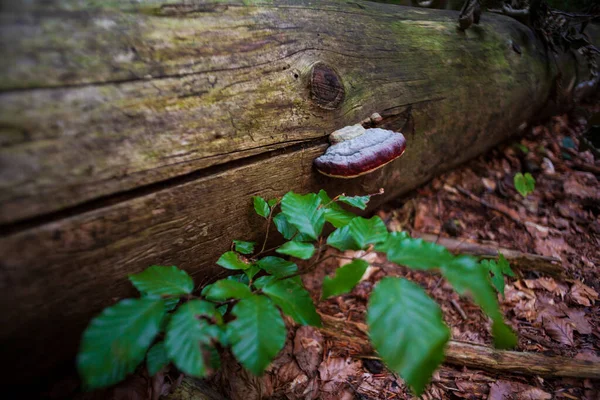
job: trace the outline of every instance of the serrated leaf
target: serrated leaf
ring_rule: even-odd
[[[268,217],[270,213],[270,208],[268,204],[262,197],[258,196],[253,196],[253,204],[255,212],[260,216],[265,217],[263,218],[268,218]]]
[[[366,261],[360,259],[356,259],[351,262],[337,269],[333,278],[327,276],[324,278],[323,285],[322,298],[326,298],[350,292],[360,280],[364,274],[368,266]]]
[[[279,257],[271,256],[267,256],[257,261],[257,265],[263,270],[269,274],[281,278],[291,275],[297,272],[298,268],[296,264],[290,261],[285,260]]]
[[[504,285],[505,287],[504,277],[497,263],[493,260],[482,260],[480,264],[482,268],[486,269],[492,274],[491,281],[492,285],[493,285],[497,292],[504,296]]]
[[[166,366],[169,362],[168,356],[163,341],[160,341],[151,347],[147,354],[147,368],[149,376],[153,376]]]
[[[310,259],[313,254],[315,249],[313,244],[295,241],[292,241],[284,243],[284,244],[275,250],[277,251],[275,252],[288,255],[302,259]]]
[[[238,240],[233,240],[235,251],[242,254],[251,254],[254,252],[254,248],[256,244],[255,242],[251,242]]]
[[[517,339],[512,330],[505,325],[502,314],[500,311],[496,294],[489,282],[487,269],[481,267],[475,258],[468,256],[458,256],[451,262],[446,265],[441,267],[441,272],[459,294],[469,293],[473,299],[493,321],[493,327],[495,346],[504,349],[515,347]]]
[[[345,196],[343,195],[338,198],[339,200],[340,201],[344,203],[360,209],[365,210],[370,199],[370,196]]]
[[[301,234],[305,234],[315,241],[320,235],[325,221],[324,216],[324,210],[319,207],[321,203],[320,199],[316,194],[312,193],[305,195],[300,195],[293,192],[288,192],[282,199],[281,206],[282,212],[288,222],[296,228]]]
[[[213,301],[224,301],[232,298],[237,299],[241,299],[253,296],[248,286],[234,280],[222,279],[206,287],[209,288],[202,291],[202,295],[206,297],[206,299]]]
[[[388,249],[392,246],[398,246],[402,240],[410,238],[407,232],[403,231],[395,231],[393,232],[389,232],[386,241],[375,246],[375,250],[378,252],[383,252],[387,253]]]
[[[220,318],[220,314],[217,312],[212,304],[201,300],[193,300],[181,305],[173,315],[166,332],[165,343],[165,348],[169,357],[178,369],[189,375],[197,377],[204,377],[208,371],[205,357],[204,350],[211,346],[213,340],[218,338],[219,327],[211,324],[206,320],[197,317],[203,316]]]
[[[244,270],[250,267],[251,264],[241,260],[239,256],[236,252],[232,251],[228,251],[221,256],[217,262],[218,265],[224,268],[232,270]]]
[[[231,344],[231,349],[235,357],[244,367],[255,375],[261,375],[274,358],[284,346],[287,334],[284,322],[279,311],[267,297],[257,295],[241,300],[233,307],[232,312],[237,318],[227,325],[227,336]]]
[[[498,260],[497,262],[500,269],[505,276],[507,276],[514,277],[515,275],[511,268],[509,263],[503,255],[503,254],[499,253],[498,256]]]
[[[449,330],[443,321],[440,308],[425,292],[421,287],[405,279],[386,277],[376,285],[369,300],[367,315],[367,321],[369,328],[369,335],[375,349],[389,368],[400,374],[405,381],[413,390],[417,396],[423,392],[433,373],[437,369],[444,359],[444,349],[450,337]]]
[[[350,227],[347,225],[337,229],[328,236],[326,244],[330,246],[342,251],[351,250],[359,250],[360,248],[353,238],[350,232]]]
[[[447,264],[455,258],[445,247],[429,242],[423,241],[422,239],[404,238],[400,235],[389,239],[386,243],[387,249],[386,253],[388,261],[416,269],[427,269],[439,267]]]
[[[90,322],[83,335],[77,360],[78,370],[87,388],[91,389],[110,386],[124,379],[128,374],[132,373],[143,360],[147,350],[160,330],[160,325],[165,313],[164,301],[156,298],[142,298],[138,299],[125,299],[113,306],[104,309],[102,313]]]
[[[258,278],[254,285],[270,298],[275,304],[281,308],[283,312],[291,317],[299,324],[304,325],[321,326],[321,321],[309,293],[300,285],[295,281],[291,279],[280,280],[275,277],[269,276]]]
[[[327,222],[331,223],[334,227],[339,228],[347,225],[357,215],[340,207],[336,202],[332,202],[332,200],[327,194],[324,190],[320,190],[318,195],[321,200],[321,204],[325,211],[325,215],[324,217]]]
[[[353,238],[360,248],[364,249],[371,244],[376,244],[385,242],[387,238],[388,234],[387,228],[379,216],[373,216],[372,218],[368,219],[357,217],[352,220],[348,225],[350,228],[350,233]]]
[[[151,266],[142,272],[135,274],[129,276],[129,279],[136,288],[143,294],[149,296],[179,296],[185,294],[190,294],[194,288],[194,283],[192,278],[184,271],[174,266]]]

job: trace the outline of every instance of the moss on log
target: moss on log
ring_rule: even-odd
[[[535,117],[550,94],[558,72],[531,30],[508,17],[485,14],[481,26],[462,32],[456,28],[456,12],[416,9],[358,1],[199,1],[191,3],[148,1],[40,1],[4,2],[0,14],[0,42],[4,58],[0,72],[0,279],[3,329],[0,335],[5,362],[15,374],[2,376],[13,383],[31,382],[31,376],[47,374],[62,363],[71,366],[80,334],[90,317],[119,298],[134,294],[125,277],[153,264],[176,265],[190,272],[199,284],[215,277],[215,261],[233,239],[257,239],[264,222],[251,214],[250,195],[277,197],[290,190],[305,192],[324,188],[335,194],[343,191],[354,194],[387,190],[373,205],[411,189],[436,175],[482,152],[515,133],[518,126]],[[360,121],[375,111],[383,115],[385,128],[401,130],[411,113],[415,127],[405,134],[409,143],[405,156],[373,174],[344,183],[316,174],[311,161],[324,151],[328,132]],[[566,80],[575,78],[567,60],[561,69]]]

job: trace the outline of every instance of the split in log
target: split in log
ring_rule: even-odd
[[[412,236],[421,238],[426,241],[430,242],[434,242],[447,248],[454,253],[464,253],[486,258],[497,258],[499,252],[511,263],[511,267],[514,267],[524,271],[533,271],[554,276],[561,276],[564,272],[561,259],[554,257],[525,253],[515,250],[502,247],[495,243],[490,242],[484,243],[477,243],[458,238],[450,238],[437,235],[417,232],[412,232]]]
[[[197,284],[216,278],[215,259],[229,248],[231,239],[254,239],[264,222],[252,214],[250,196],[278,197],[290,190],[358,194],[387,190],[372,206],[405,192],[501,142],[538,115],[553,89],[559,71],[531,30],[509,17],[485,14],[481,26],[462,32],[456,28],[457,12],[406,8],[369,2],[307,1],[200,1],[192,3],[76,0],[53,1],[5,1],[0,11],[0,43],[4,58],[0,75],[0,291],[3,357],[13,374],[2,374],[7,384],[27,383],[64,365],[72,365],[80,334],[91,317],[116,299],[135,295],[125,277],[154,264],[177,265],[195,276]],[[315,173],[311,161],[324,151],[327,133],[362,120],[376,111],[384,117],[383,128],[399,131],[411,119],[406,155],[373,174],[344,183]],[[564,56],[559,60],[566,89],[576,78],[573,58]]]

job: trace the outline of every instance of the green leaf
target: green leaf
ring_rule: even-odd
[[[306,235],[315,241],[320,235],[325,221],[324,216],[324,210],[318,206],[321,204],[320,198],[316,194],[312,193],[305,195],[300,195],[293,192],[288,192],[282,199],[281,206],[282,212],[290,224],[294,226],[301,233]]]
[[[339,197],[339,201],[352,206],[358,208],[362,210],[365,210],[370,199],[370,196],[345,196],[343,195]]]
[[[129,276],[129,279],[136,288],[143,294],[149,296],[180,296],[186,294],[190,294],[194,288],[194,283],[191,277],[184,271],[174,266],[151,266],[142,272],[135,274]]]
[[[147,354],[147,368],[149,376],[153,376],[166,366],[169,362],[168,356],[166,352],[165,346],[162,340],[151,347]]]
[[[356,217],[355,214],[340,207],[336,202],[332,202],[332,200],[327,194],[324,190],[320,190],[318,194],[325,211],[325,215],[324,217],[327,222],[331,223],[334,227],[339,228],[347,225],[352,219]]]
[[[263,270],[269,274],[281,278],[291,275],[297,272],[298,268],[296,264],[290,261],[285,260],[279,257],[271,256],[267,256],[257,261],[257,265]]]
[[[325,220],[334,226],[334,227],[339,228],[348,225],[352,219],[356,218],[355,214],[341,208],[336,203],[332,203],[329,207],[325,208]]]
[[[280,199],[278,198],[273,198],[275,199],[271,199],[267,201],[268,206],[272,208],[273,207],[279,203]]]
[[[513,332],[503,323],[503,317],[498,305],[497,296],[489,282],[487,269],[481,267],[475,258],[468,256],[459,256],[447,265],[441,267],[441,272],[459,294],[469,293],[473,299],[493,321],[495,346],[504,349],[515,347],[517,339]]]
[[[267,219],[270,213],[270,208],[268,204],[262,197],[258,196],[253,196],[253,203],[255,212],[259,215]]]
[[[449,330],[443,321],[440,308],[425,292],[421,287],[405,279],[386,277],[379,282],[375,287],[370,298],[367,313],[367,321],[369,328],[369,335],[375,349],[389,368],[400,374],[407,384],[411,386],[417,396],[423,392],[433,373],[437,369],[444,359],[444,349],[450,337]]]
[[[505,276],[509,276],[514,277],[515,275],[511,268],[509,263],[503,255],[503,254],[499,253],[498,255],[498,259],[497,263],[498,263],[500,269]]]
[[[515,147],[525,154],[528,154],[529,152],[529,151],[528,147],[520,143],[515,143],[514,146]]]
[[[237,274],[235,275],[231,275],[226,277],[225,279],[236,281],[242,283],[246,285],[249,285],[249,282],[250,278],[245,274]]]
[[[125,299],[113,306],[104,309],[100,315],[92,320],[83,334],[77,361],[78,370],[87,388],[91,389],[110,386],[123,380],[128,374],[132,373],[143,360],[147,350],[160,330],[160,325],[165,313],[164,300],[153,298],[141,298],[139,299]]]
[[[297,230],[294,226],[290,224],[282,213],[278,213],[273,219],[273,221],[277,229],[282,235],[286,240],[289,240],[296,234]]]
[[[170,311],[174,310],[178,304],[180,300],[179,298],[165,298],[164,300],[163,298],[165,305],[165,309],[167,312]],[[151,297],[153,296],[148,296]]]
[[[299,242],[295,241],[291,241],[285,243],[275,251],[279,253],[288,255],[302,259],[310,259],[313,254],[315,249],[313,244],[309,243]]]
[[[517,173],[514,177],[514,185],[517,191],[524,197],[532,193],[535,189],[535,180],[531,174],[527,172],[524,176],[522,173]]]
[[[235,247],[235,251],[242,254],[251,254],[254,252],[254,248],[256,244],[255,242],[250,242],[238,240],[233,240],[234,245]]]
[[[203,377],[207,374],[208,370],[205,359],[204,350],[211,346],[212,340],[218,338],[219,332],[219,328],[215,325],[210,324],[206,319],[201,319],[197,317],[204,316],[214,318],[220,318],[220,314],[217,312],[212,304],[201,300],[193,300],[181,305],[173,315],[166,332],[165,347],[168,355],[178,369],[186,374],[197,377]]]
[[[233,307],[232,312],[237,318],[227,325],[227,336],[231,344],[232,351],[236,358],[244,367],[255,375],[261,375],[265,369],[284,346],[287,334],[285,325],[279,311],[266,296],[253,296],[246,299],[241,300]]]
[[[239,256],[236,252],[232,251],[228,251],[221,256],[217,262],[218,265],[224,268],[232,270],[244,270],[250,267],[251,264],[241,260]]]
[[[359,250],[360,248],[355,241],[350,233],[350,227],[347,225],[337,229],[329,235],[326,243],[330,246],[342,251],[349,250]]]
[[[379,216],[373,216],[372,218],[368,219],[357,217],[352,220],[349,224],[351,235],[360,248],[365,249],[368,245],[381,243],[386,241],[388,234],[387,228]]]
[[[493,260],[482,260],[480,263],[481,267],[492,273],[491,282],[494,287],[497,291],[499,293],[504,297],[504,288],[505,284],[504,280],[504,276],[499,268],[497,263]]]
[[[386,253],[388,261],[416,269],[427,269],[439,267],[447,264],[453,260],[454,256],[444,247],[431,242],[427,242],[420,239],[406,238],[402,238],[402,234],[389,239],[385,245],[387,249]]]
[[[366,261],[360,259],[356,259],[351,262],[337,269],[333,278],[326,276],[323,282],[323,287],[322,298],[326,298],[350,292],[363,276],[368,266]]]
[[[209,289],[201,293],[210,301],[224,301],[232,298],[241,299],[253,296],[248,286],[236,281],[227,279],[222,279],[206,287]]]
[[[410,238],[407,232],[403,231],[388,232],[388,237],[385,242],[376,245],[375,250],[378,252],[383,252],[387,253],[390,247],[399,246],[399,244],[402,240]]]
[[[499,253],[498,261],[490,260],[481,260],[481,266],[489,271],[492,275],[491,281],[493,285],[500,294],[504,297],[504,288],[505,284],[504,280],[504,276],[514,276],[514,272],[512,271],[508,262],[503,255]]]
[[[260,269],[256,264],[252,264],[249,269],[244,270],[244,272],[249,279],[253,279],[256,274],[260,271]]]
[[[321,321],[310,295],[307,290],[292,279],[279,280],[275,277],[269,276],[258,278],[254,285],[270,298],[275,304],[281,308],[284,313],[292,317],[299,324],[304,325],[321,326]]]

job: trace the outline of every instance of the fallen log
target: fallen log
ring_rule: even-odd
[[[486,14],[480,26],[463,32],[456,29],[457,12],[406,8],[368,2],[304,1],[204,1],[177,4],[158,0],[113,2],[67,1],[4,2],[0,12],[0,42],[4,58],[0,75],[0,277],[4,360],[14,374],[3,374],[3,381],[16,385],[72,365],[80,334],[91,317],[118,298],[135,295],[125,277],[153,264],[176,265],[191,273],[199,284],[215,278],[214,260],[229,247],[231,239],[254,239],[260,234],[263,221],[252,214],[250,195],[277,197],[290,190],[358,194],[387,190],[372,206],[411,189],[503,141],[538,114],[556,87],[559,64],[566,89],[578,81],[572,57],[562,57],[556,65],[530,29],[508,17]],[[408,126],[406,155],[375,173],[347,182],[315,174],[311,161],[325,150],[328,132],[361,121],[375,111],[383,116],[382,127],[398,131]]]
[[[561,276],[564,272],[561,259],[555,257],[526,253],[515,250],[502,247],[495,243],[480,243],[469,241],[467,239],[443,237],[435,234],[430,234],[418,232],[412,232],[412,237],[417,237],[430,242],[434,242],[447,248],[454,253],[470,254],[484,258],[497,258],[499,252],[510,262],[511,266],[526,271],[534,271],[554,276]]]
[[[450,340],[445,350],[445,363],[458,366],[464,366],[501,374],[511,373],[545,377],[563,377],[600,379],[600,361],[596,361],[557,356],[549,356],[537,353],[500,350],[481,345],[458,341]],[[366,336],[368,327],[363,323],[349,322],[364,335],[346,335],[348,321],[321,314],[323,326],[321,330],[324,334],[338,339],[342,337],[344,342],[353,343],[365,349],[370,349],[370,345]]]

